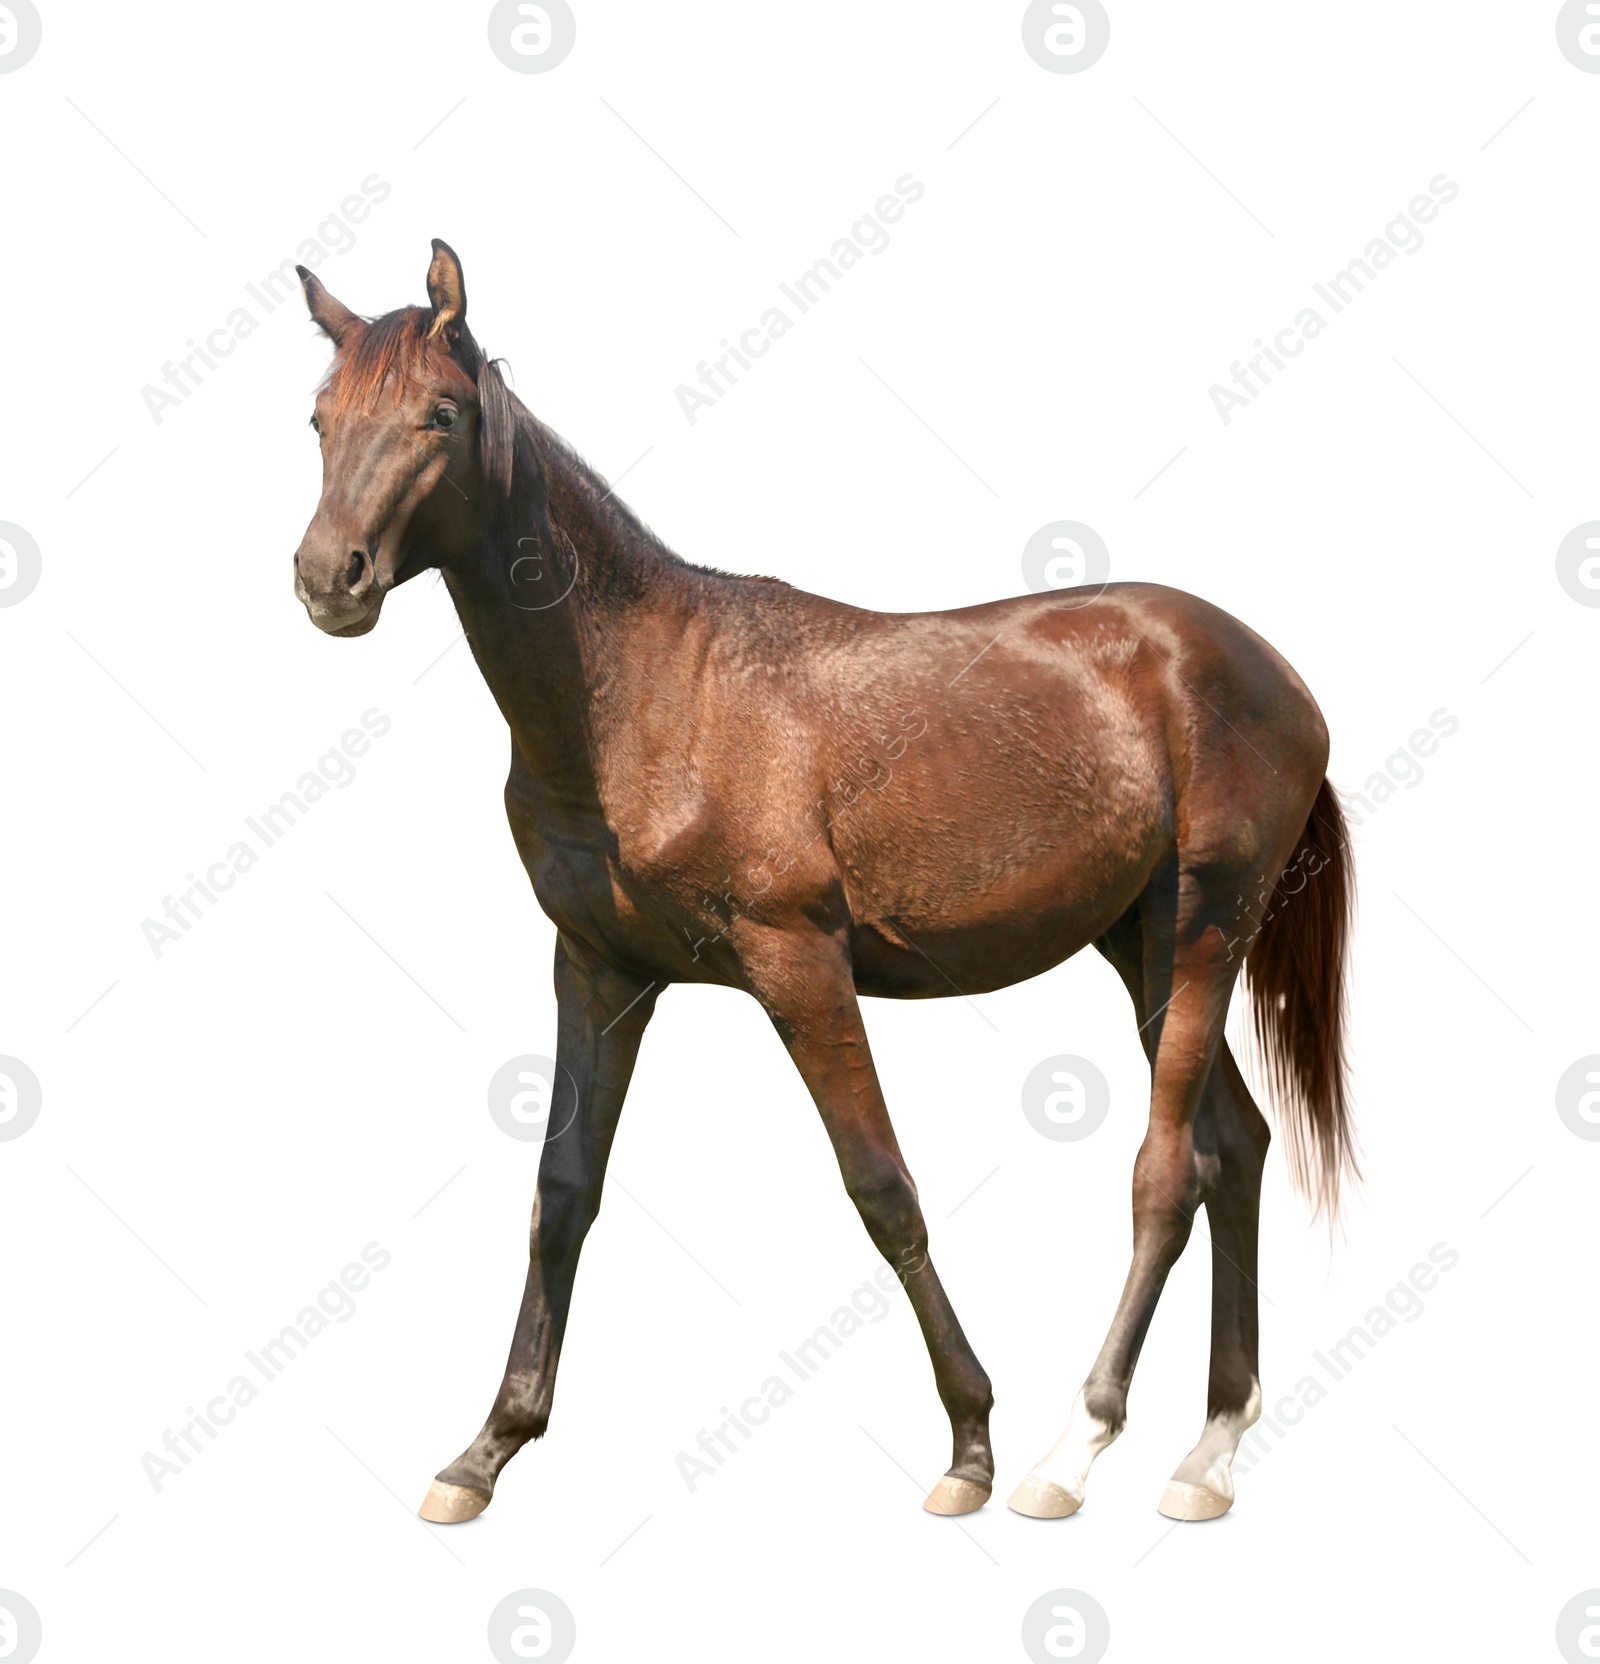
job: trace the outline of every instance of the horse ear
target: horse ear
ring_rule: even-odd
[[[433,256],[427,276],[427,292],[435,314],[427,334],[429,338],[443,335],[452,345],[459,339],[464,322],[466,307],[464,280],[459,259],[448,244],[436,238],[432,240]]]
[[[358,315],[352,312],[328,292],[319,279],[303,266],[296,266],[311,318],[336,347],[341,347],[350,332],[362,322]]]

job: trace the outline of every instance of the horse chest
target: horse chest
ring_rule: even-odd
[[[559,930],[584,942],[614,962],[685,980],[725,980],[714,967],[714,949],[726,939],[726,919],[720,916],[713,897],[684,873],[671,875],[632,857],[628,849],[554,838],[514,825],[518,846],[541,908]]]

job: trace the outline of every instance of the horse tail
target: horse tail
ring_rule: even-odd
[[[1276,883],[1266,918],[1249,951],[1245,968],[1255,1034],[1283,1131],[1292,1183],[1313,1206],[1313,1218],[1326,1211],[1331,1225],[1337,1219],[1342,1182],[1360,1177],[1348,1084],[1346,982],[1347,955],[1355,905],[1355,881],[1346,820],[1335,791],[1324,778],[1311,810],[1300,845]]]

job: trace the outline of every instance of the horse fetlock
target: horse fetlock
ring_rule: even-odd
[[[992,1482],[994,1471],[994,1460],[986,1423],[983,1428],[971,1434],[958,1433],[954,1441],[953,1458],[949,1474],[986,1484]]]
[[[1261,1406],[1259,1383],[1252,1377],[1247,1398],[1235,1409],[1212,1409],[1198,1443],[1177,1467],[1158,1507],[1162,1515],[1176,1520],[1199,1521],[1218,1517],[1232,1506],[1235,1494],[1231,1470],[1241,1437],[1259,1417]]]
[[[1081,1404],[1091,1419],[1109,1430],[1110,1436],[1107,1443],[1119,1436],[1126,1426],[1127,1388],[1125,1384],[1091,1377],[1080,1392],[1073,1408]]]
[[[1014,1511],[1036,1518],[1060,1518],[1075,1512],[1083,1504],[1089,1472],[1095,1459],[1119,1436],[1125,1421],[1125,1392],[1095,1392],[1092,1408],[1089,1387],[1077,1394],[1069,1415],[1068,1426],[1048,1456],[1031,1470],[1008,1502]]]

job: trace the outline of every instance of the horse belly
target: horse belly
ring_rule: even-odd
[[[1172,842],[1164,817],[1149,815],[1131,823],[1058,826],[1047,848],[1014,829],[1011,841],[974,847],[956,839],[945,866],[927,846],[897,865],[876,863],[872,874],[845,872],[851,910],[853,958],[858,992],[881,997],[924,998],[991,991],[1041,974],[1093,942],[1132,905]]]

